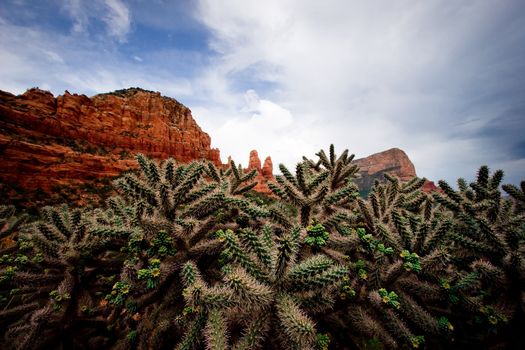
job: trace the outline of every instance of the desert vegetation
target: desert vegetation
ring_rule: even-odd
[[[123,175],[112,183],[118,195],[108,199],[103,207],[71,207],[66,204],[40,208],[39,217],[32,220],[8,205],[0,206],[0,343],[2,349],[276,349],[523,348],[525,343],[522,333],[525,322],[525,186],[502,185],[503,172],[482,166],[472,184],[460,178],[456,188],[440,180],[440,192],[423,193],[424,179],[415,178],[405,183],[388,175],[363,198],[353,181],[358,170],[347,150],[337,156],[333,147],[317,153],[315,159],[304,158],[292,171],[280,164],[281,173],[271,185],[272,199],[252,194],[256,171],[247,172],[233,161],[226,170],[205,162],[178,163],[171,159],[159,162],[137,155],[140,172]]]

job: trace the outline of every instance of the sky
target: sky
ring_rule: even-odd
[[[472,180],[480,165],[505,170],[505,183],[518,183],[525,178],[525,3],[521,0],[394,0],[390,1],[308,0],[90,0],[1,0],[0,5],[0,89],[18,94],[31,87],[40,87],[58,95],[66,91],[90,95],[130,87],[142,87],[176,99],[190,108],[196,121],[212,137],[212,146],[220,149],[223,162],[229,155],[246,166],[250,150],[257,149],[262,160],[269,154],[275,166],[281,162],[292,168],[304,155],[314,159],[316,152],[334,144],[338,153],[347,148],[359,158],[394,147],[403,149],[415,165],[418,176],[453,183],[460,177]]]

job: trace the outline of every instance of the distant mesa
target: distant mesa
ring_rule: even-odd
[[[172,98],[164,97],[160,93],[136,88],[123,89],[90,97],[67,92],[55,98],[50,92],[33,88],[18,96],[0,90],[0,159],[2,163],[0,170],[0,190],[30,201],[35,193],[60,192],[64,199],[83,204],[90,198],[89,193],[95,193],[103,187],[110,188],[105,180],[119,175],[123,172],[137,167],[133,156],[139,152],[157,159],[173,158],[182,162],[202,159],[210,161],[218,166],[222,166],[219,149],[211,148],[211,137],[200,128],[188,108]],[[361,167],[361,178],[356,180],[361,187],[368,188],[387,171],[406,180],[416,175],[414,166],[403,151],[395,148],[354,161]],[[256,169],[258,183],[254,190],[267,194],[271,194],[266,182],[274,180],[272,159],[268,156],[262,164],[257,151],[253,150],[250,154],[247,170]],[[81,190],[71,190],[80,186]]]
[[[413,164],[405,152],[398,148],[393,148],[388,150],[373,154],[364,158],[354,160],[354,164],[358,165],[360,169],[358,178],[354,180],[359,187],[363,192],[367,192],[373,185],[376,180],[383,181],[386,173],[397,177],[406,182],[416,176],[416,171]],[[427,180],[421,189],[425,192],[442,191],[433,182]]]
[[[388,150],[370,155],[369,157],[353,160],[354,164],[358,165],[360,169],[359,173],[360,177],[354,180],[360,189],[370,189],[376,180],[383,181],[385,172],[398,177],[402,180],[408,180],[416,176],[415,167],[408,157],[405,152],[397,148],[393,148]]]

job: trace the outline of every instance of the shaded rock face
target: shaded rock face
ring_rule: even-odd
[[[359,172],[360,177],[354,180],[360,189],[370,189],[373,185],[375,180],[384,181],[384,174],[387,173],[399,177],[401,180],[406,181],[416,176],[415,167],[408,157],[405,152],[397,148],[393,148],[385,151],[370,155],[369,157],[354,160],[353,163],[359,166],[360,170]]]
[[[157,93],[133,88],[90,97],[67,93],[55,98],[51,93],[37,89],[31,89],[22,95],[16,96],[0,90],[0,159],[2,163],[0,170],[0,186],[10,184],[28,193],[40,189],[48,191],[59,186],[77,185],[97,178],[118,176],[121,172],[136,167],[133,155],[139,152],[158,159],[171,157],[183,163],[198,159],[211,160],[215,165],[221,166],[219,150],[210,148],[211,139],[197,124],[188,108],[171,98],[164,97]]]

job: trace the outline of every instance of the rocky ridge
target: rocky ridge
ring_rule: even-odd
[[[118,176],[124,171],[136,168],[133,154],[140,153],[159,159],[172,157],[181,162],[187,162],[197,159],[206,159],[221,167],[220,150],[211,148],[211,139],[199,126],[193,118],[189,109],[174,99],[162,96],[158,93],[135,88],[116,91],[108,94],[101,94],[91,97],[69,93],[56,97],[49,92],[33,88],[18,96],[0,90],[0,157],[2,164],[0,171],[0,186],[11,185],[21,194],[39,191],[55,191],[61,187],[76,186],[91,181]]]
[[[55,202],[70,201],[85,203],[91,193],[97,195],[111,191],[110,179],[137,167],[133,154],[142,153],[157,159],[173,158],[184,163],[201,158],[223,167],[218,149],[211,148],[211,137],[201,129],[194,119],[189,109],[174,99],[162,96],[158,93],[136,88],[126,89],[91,97],[68,93],[55,97],[49,92],[34,88],[18,96],[0,90],[0,159],[2,163],[0,170],[0,195],[32,201],[41,197],[47,203],[50,195],[57,197]],[[406,180],[416,175],[414,166],[403,150],[394,148],[354,161],[360,168],[360,176],[356,181],[362,190],[370,188],[376,179],[382,180],[386,172]],[[257,170],[255,191],[265,194],[272,194],[266,183],[274,180],[272,159],[268,156],[262,164],[257,151],[252,150],[246,171]],[[424,188],[431,191],[437,187],[432,183],[427,183]]]

